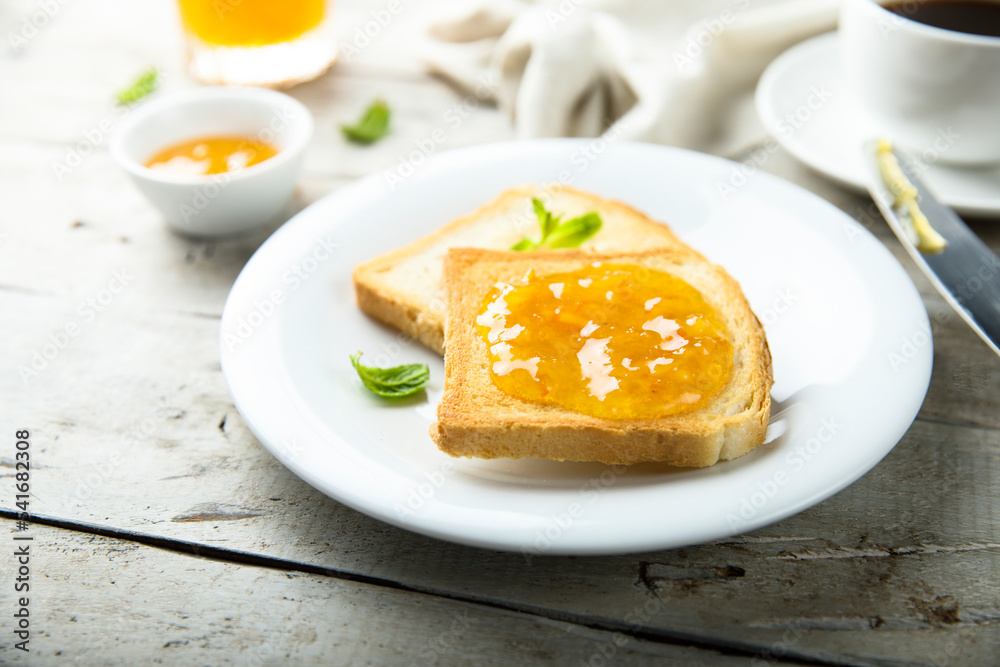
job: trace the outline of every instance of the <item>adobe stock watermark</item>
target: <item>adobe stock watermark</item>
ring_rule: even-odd
[[[67,147],[64,157],[60,160],[54,160],[50,165],[52,172],[56,179],[57,183],[61,183],[65,177],[73,172],[83,164],[87,158],[100,148],[111,135],[119,123],[127,117],[135,108],[141,104],[142,100],[138,100],[130,104],[114,106],[113,113],[102,118],[93,126],[83,131],[81,139]],[[168,74],[160,70],[156,70],[160,87],[167,80]]]
[[[872,227],[880,222],[884,222],[884,218],[874,201],[870,201],[867,205],[860,205],[854,208],[849,214],[859,225],[855,225],[848,221],[842,222],[842,229],[848,241],[853,244],[862,233],[858,226],[870,231]]]
[[[451,622],[419,651],[420,663],[414,662],[410,663],[410,667],[418,667],[418,665],[436,664],[441,657],[452,655],[460,655],[464,654],[462,642],[467,633],[479,624],[471,617],[470,610],[466,609],[453,615]]]
[[[949,126],[938,128],[933,141],[923,149],[918,151],[903,150],[899,153],[901,162],[916,178],[922,178],[930,166],[940,160],[955,144],[962,135]],[[870,230],[877,223],[884,220],[882,213],[873,201],[866,205],[857,207],[849,214],[866,229]],[[845,222],[842,229],[848,239],[852,244],[861,233],[855,226]]]
[[[315,635],[315,619],[323,619],[329,610],[328,606],[334,598],[317,595],[312,597],[308,596],[297,596],[294,602],[294,611],[282,628],[283,635],[277,634],[276,644],[266,639],[267,635],[261,634],[244,644],[237,654],[241,660],[238,664],[248,667],[259,667],[288,664],[288,645],[285,637]]]
[[[93,464],[86,472],[77,475],[74,496],[81,503],[85,502],[107,482],[113,478],[120,464],[125,460],[130,449],[150,441],[166,421],[183,417],[184,412],[170,404],[169,397],[160,397],[151,412],[139,422],[136,423],[125,433],[122,450],[112,452],[102,463]],[[188,386],[196,377],[192,374],[179,384],[180,387]]]
[[[372,356],[366,351],[362,349],[363,357],[363,362],[366,366],[389,367],[393,365],[398,365],[393,363],[400,358],[404,350],[404,346],[408,346],[414,339],[408,332],[397,332],[393,340],[380,343],[377,349],[378,351]],[[360,377],[355,374],[352,381],[359,387],[363,386]]]
[[[369,19],[361,25],[355,26],[353,35],[350,40],[341,40],[339,55],[346,62],[350,63],[379,38],[382,33],[404,9],[403,0],[389,0],[382,8],[373,10],[369,14]]]
[[[731,529],[742,530],[754,520],[765,506],[787,485],[794,475],[802,470],[845,426],[834,416],[821,418],[820,424],[813,436],[794,446],[784,457],[782,467],[771,473],[770,477],[757,482],[755,491],[741,498],[735,511],[727,512],[726,519]]]
[[[496,74],[492,73],[480,76],[473,92],[451,106],[442,115],[443,124],[436,127],[424,137],[414,141],[414,149],[405,155],[399,155],[397,166],[384,172],[385,181],[391,192],[413,175],[450,138],[450,133],[458,130],[471,115],[487,100],[491,99],[502,81]]]
[[[790,312],[799,300],[799,297],[794,293],[790,287],[787,286],[776,291],[774,297],[768,306],[757,310],[759,320],[765,326],[776,322],[784,315]]]
[[[887,360],[892,370],[897,371],[916,357],[920,349],[933,343],[931,323],[940,325],[944,324],[947,316],[945,312],[938,315],[928,313],[928,322],[921,322],[917,329],[908,335],[902,336],[897,344],[887,352]],[[960,303],[964,303],[971,299],[987,285],[1000,280],[1000,259],[991,254],[969,272],[971,275],[963,281],[950,286],[953,294]]]
[[[264,127],[237,146],[234,155],[241,155],[245,164],[251,164],[257,156],[256,144],[272,144],[278,134],[288,127],[298,114],[296,108],[286,104],[273,113]],[[205,183],[197,188],[190,201],[179,205],[179,214],[187,225],[209,207],[212,201],[220,195],[225,188],[229,186],[234,175],[239,174],[243,167],[238,167],[219,174],[212,175]]]
[[[887,39],[890,35],[906,25],[905,20],[912,16],[927,0],[910,0],[904,3],[892,2],[892,12],[879,12],[878,26],[880,34],[883,39]]]
[[[436,496],[439,490],[444,486],[448,479],[456,473],[458,468],[453,461],[444,461],[439,468],[423,474],[426,481],[408,487],[405,501],[394,503],[394,510],[398,519],[406,521],[411,518]]]
[[[278,311],[290,293],[296,290],[316,273],[322,265],[336,255],[341,245],[332,239],[331,233],[315,239],[307,255],[290,266],[282,276],[283,288],[276,288],[254,300],[253,306],[247,314],[239,318],[233,328],[223,334],[223,341],[230,351],[234,350],[245,342],[267,321]]]
[[[232,181],[232,174],[229,170],[221,173],[210,175],[206,182],[195,189],[195,193],[189,202],[180,204],[178,210],[184,223],[190,225],[192,220],[199,216],[211,203]],[[251,155],[255,155],[256,151],[250,148]]]
[[[610,125],[604,133],[587,141],[570,154],[567,167],[559,171],[555,178],[540,185],[537,197],[546,207],[550,206],[559,188],[571,185],[579,175],[588,170],[592,164],[599,160],[618,139],[629,125],[627,121],[620,119]],[[514,229],[520,234],[528,235],[538,232],[538,220],[531,201],[526,200],[520,213],[513,218]]]
[[[938,129],[931,144],[922,150],[914,152],[907,150],[900,153],[900,162],[914,175],[921,179],[929,167],[940,160],[955,144],[962,135],[949,126]],[[874,224],[884,221],[884,216],[873,201],[867,204],[855,207],[849,214],[865,229],[871,230]],[[856,226],[844,221],[842,228],[848,241],[852,243],[862,234]]]
[[[278,444],[277,449],[273,455],[281,461],[291,460],[301,455],[305,452],[305,447],[301,444],[296,436],[292,436],[284,439]]]
[[[770,643],[767,648],[757,653],[750,661],[751,667],[766,667],[781,660],[788,652],[793,647],[805,636],[806,632],[801,621],[793,621],[788,623],[781,639]]]
[[[673,52],[673,61],[678,70],[684,75],[694,71],[696,62],[736,18],[738,14],[748,8],[751,4],[751,0],[733,0],[731,8],[724,8],[716,17],[704,19],[698,22],[686,33],[682,42]]]
[[[929,145],[918,151],[907,150],[902,161],[904,165],[912,171],[916,177],[920,178],[926,171],[929,165],[936,163],[955,145],[962,135],[950,126],[937,128],[934,138]]]
[[[45,342],[32,351],[29,362],[20,364],[17,369],[21,381],[26,384],[46,370],[51,362],[65,349],[69,346],[71,340],[78,336],[103,312],[108,308],[118,295],[130,285],[134,278],[125,267],[113,272],[105,286],[79,303],[75,311],[80,318],[71,320],[58,330],[50,334]]]
[[[580,667],[605,667],[611,664],[616,664],[616,656],[636,637],[620,632],[613,632],[608,639],[600,643],[587,659],[581,659],[578,663]],[[665,601],[657,596],[651,596],[644,604],[635,606],[623,617],[628,626],[628,630],[633,633],[640,630],[665,608]]]
[[[755,149],[733,168],[728,179],[716,181],[716,189],[723,202],[747,184],[752,176],[760,170],[773,154],[779,151],[781,145],[775,137],[769,136],[762,145]],[[788,138],[811,121],[816,113],[826,105],[835,96],[824,84],[811,86],[808,95],[801,105],[783,115],[776,123],[777,135],[783,138]]]
[[[50,23],[71,0],[37,0],[37,9],[27,16],[23,17],[19,28],[8,33],[8,42],[11,54],[15,57],[19,55],[28,44],[32,40]]]
[[[105,117],[98,121],[97,125],[83,131],[83,138],[66,149],[66,154],[62,160],[56,160],[51,163],[51,167],[57,182],[61,183],[64,177],[74,171],[84,163],[85,159],[101,146],[114,130],[118,122],[128,114],[131,107],[117,107],[116,112],[120,117]]]
[[[444,125],[436,127],[426,137],[414,141],[415,148],[406,155],[399,155],[397,166],[386,171],[383,177],[391,192],[417,172],[422,166],[450,137],[450,133],[459,129],[464,123],[486,100],[491,99],[501,82],[494,72],[481,77],[473,93],[467,96],[447,109],[442,117]],[[583,172],[606,151],[609,145],[617,140],[628,125],[627,121],[620,119],[609,125],[608,129],[599,136],[590,140],[571,154],[569,161],[575,172],[568,168],[561,171],[555,180],[547,184],[550,194],[554,186],[571,184],[576,175]],[[525,220],[535,220],[533,215],[525,216]]]
[[[961,646],[954,637],[949,637],[944,643],[930,652],[927,656],[936,667],[950,667],[961,654]]]
[[[929,321],[920,324],[917,330],[906,336],[902,337],[896,346],[887,352],[887,360],[892,370],[897,371],[915,358],[920,350],[932,342],[931,325]]]
[[[531,546],[522,545],[521,552],[530,567],[534,558],[550,551],[585,515],[587,510],[610,488],[616,484],[620,476],[627,472],[629,466],[622,464],[615,464],[608,467],[597,476],[589,479],[580,486],[578,492],[579,500],[570,503],[563,511],[550,514],[546,519],[544,527],[536,530]]]
[[[577,10],[581,4],[585,4],[587,0],[561,0],[557,3],[550,3],[544,13],[545,17],[550,29],[554,30],[562,23],[569,19]]]

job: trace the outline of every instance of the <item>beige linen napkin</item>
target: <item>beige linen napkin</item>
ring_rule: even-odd
[[[725,154],[762,137],[764,132],[753,111],[751,97],[755,83],[770,60],[797,42],[835,27],[839,0],[669,0],[660,2],[637,0],[568,0],[534,3],[524,0],[468,0],[444,6],[427,23],[423,58],[429,69],[469,94],[494,101],[510,116],[519,138],[566,136],[596,136],[615,124],[615,134],[621,138],[650,141]]]

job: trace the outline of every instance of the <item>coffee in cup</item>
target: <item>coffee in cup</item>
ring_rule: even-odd
[[[840,19],[840,48],[845,88],[886,137],[915,153],[933,152],[934,158],[943,162],[970,165],[1000,164],[1000,0],[911,0],[907,2],[877,2],[873,0],[845,0]]]

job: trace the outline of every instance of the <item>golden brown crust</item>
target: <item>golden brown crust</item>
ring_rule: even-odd
[[[523,253],[452,248],[445,259],[445,279],[449,304],[446,331],[445,390],[431,435],[441,450],[450,455],[484,458],[539,458],[628,464],[649,461],[700,467],[741,456],[763,442],[770,412],[771,363],[764,332],[737,283],[722,269],[685,247],[601,255],[577,252],[541,252]],[[473,325],[483,300],[496,281],[517,279],[530,269],[542,274],[572,270],[596,260],[633,264],[678,275],[697,289],[728,326],[734,347],[733,371],[729,382],[708,405],[694,412],[656,419],[617,421],[582,415],[554,406],[523,401],[501,392],[491,380],[486,346]]]
[[[579,212],[593,210],[600,211],[606,227],[582,246],[581,250],[603,252],[627,251],[659,247],[690,249],[679,240],[667,226],[653,220],[628,205],[564,186],[539,187],[521,186],[504,191],[497,199],[411,243],[378,256],[356,267],[353,276],[358,304],[363,311],[375,319],[401,330],[443,355],[446,311],[444,287],[438,277],[445,247],[456,245],[505,251],[525,234],[537,236],[537,225],[532,216],[530,199],[537,196],[547,203],[551,200],[558,214],[566,205]],[[412,270],[414,264],[429,274],[426,283],[416,290],[412,289],[412,273],[407,273],[404,265]]]
[[[354,272],[354,281],[357,301],[360,309],[378,321],[393,327],[417,340],[443,356],[444,352],[444,337],[443,328],[439,327],[436,322],[429,322],[422,311],[415,305],[399,299],[389,290],[381,290],[364,279],[359,280],[357,271]]]

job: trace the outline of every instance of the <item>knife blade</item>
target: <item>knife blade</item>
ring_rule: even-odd
[[[958,216],[952,209],[939,201],[920,178],[907,156],[896,148],[892,148],[903,174],[917,190],[919,207],[931,225],[948,243],[941,252],[923,252],[917,247],[912,222],[905,210],[894,206],[895,196],[883,179],[877,156],[877,142],[868,142],[864,148],[871,174],[868,180],[871,196],[893,231],[909,254],[949,304],[989,346],[996,354],[1000,355],[1000,260]]]

